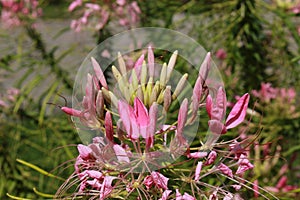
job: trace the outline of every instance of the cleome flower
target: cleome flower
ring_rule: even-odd
[[[77,146],[79,155],[76,159],[74,173],[61,187],[56,194],[58,198],[64,197],[81,198],[85,196],[102,199],[110,198],[151,199],[159,199],[163,200],[172,199],[197,199],[201,198],[212,199],[233,197],[234,193],[223,185],[218,176],[222,174],[233,182],[234,188],[243,188],[234,175],[243,174],[253,166],[248,159],[248,155],[237,141],[238,139],[227,142],[217,143],[218,138],[244,121],[249,100],[249,94],[243,95],[233,107],[226,120],[223,122],[226,112],[226,95],[223,87],[216,88],[217,93],[213,93],[207,83],[210,77],[211,61],[211,56],[208,52],[201,66],[194,86],[190,95],[180,98],[180,94],[185,92],[188,74],[183,74],[175,87],[170,84],[178,55],[178,51],[174,52],[167,63],[163,63],[161,67],[156,66],[153,49],[149,46],[146,63],[143,53],[135,63],[133,69],[129,70],[126,66],[122,55],[118,52],[117,59],[118,67],[112,65],[110,73],[116,81],[113,88],[109,83],[96,59],[91,57],[89,62],[94,72],[87,74],[85,89],[85,94],[82,98],[79,108],[61,107],[62,111],[76,119],[88,130],[92,130],[97,134],[89,145],[80,144]],[[206,110],[209,120],[206,140],[196,129],[194,140],[190,139],[191,131],[190,127],[199,123],[199,113]],[[231,158],[231,154],[235,154],[235,158]],[[236,149],[240,149],[237,154]]]

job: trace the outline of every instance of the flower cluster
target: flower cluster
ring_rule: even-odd
[[[20,1],[12,0],[1,0],[0,2],[2,6],[1,15],[1,20],[5,27],[9,27],[20,26],[24,21],[24,19],[28,20],[32,20],[35,19],[42,14],[42,11],[40,7],[39,9],[39,4],[38,0],[18,0]]]
[[[90,57],[90,64],[93,69],[94,74],[87,74],[85,93],[81,103],[81,109],[66,107],[60,109],[78,120],[82,126],[98,133],[88,145],[81,144],[77,146],[79,153],[75,163],[75,172],[60,189],[57,193],[57,197],[61,197],[75,185],[79,183],[76,191],[71,191],[72,197],[91,196],[101,199],[111,198],[156,199],[165,200],[169,199],[184,200],[192,200],[202,198],[217,199],[221,197],[228,199],[239,196],[236,192],[246,185],[239,181],[246,171],[253,167],[248,158],[248,154],[242,143],[237,140],[217,143],[220,136],[243,122],[246,115],[249,99],[249,94],[243,95],[232,108],[225,122],[223,120],[226,114],[226,94],[223,87],[219,87],[212,93],[207,85],[211,64],[211,58],[210,53],[207,54],[200,68],[199,73],[190,97],[185,97],[182,101],[179,97],[185,90],[188,74],[184,74],[173,89],[169,84],[178,54],[176,50],[172,55],[168,63],[164,63],[160,68],[156,65],[153,50],[148,47],[147,64],[143,54],[135,62],[133,70],[129,71],[121,54],[116,55],[119,67],[111,66],[111,72],[117,82],[114,86],[117,90],[109,85],[99,64],[95,58]],[[207,139],[203,139],[195,129],[195,137],[193,141],[189,141],[190,127],[199,123],[198,119],[199,113],[206,110],[209,118],[208,124]],[[227,178],[231,181],[230,188],[219,182]],[[169,120],[165,120],[169,113],[176,113]],[[212,181],[211,176],[216,176],[215,181]]]
[[[284,112],[288,112],[291,116],[295,117],[297,116],[295,102],[296,104],[296,92],[294,88],[282,88],[272,87],[271,83],[261,83],[261,89],[259,90],[254,90],[251,92],[253,96],[257,97],[260,101],[260,104],[264,105],[266,104],[270,105],[271,102],[276,104],[277,108],[277,110],[279,106]]]
[[[128,0],[117,0],[113,3],[107,1],[103,1],[103,5],[98,4],[93,2],[84,2],[81,0],[74,0],[68,7],[69,12],[77,11],[83,14],[79,19],[72,20],[71,24],[71,28],[78,32],[84,27],[89,27],[98,31],[104,28],[104,27],[108,22],[110,20],[117,20],[120,25],[124,27],[129,28],[135,27],[139,20],[139,15],[141,11],[136,1],[129,2]]]

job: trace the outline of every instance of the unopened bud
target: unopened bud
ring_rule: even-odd
[[[167,112],[170,106],[172,100],[171,97],[171,86],[167,86],[164,92],[164,111],[165,111]]]
[[[187,72],[186,74],[183,75],[179,81],[172,96],[172,98],[173,100],[177,98],[180,93],[183,89],[188,76]]]
[[[125,62],[120,52],[118,52],[118,60],[119,68],[121,72],[122,75],[126,75],[127,71]]]
[[[166,63],[164,63],[161,70],[160,79],[160,83],[163,88],[166,84],[167,72],[167,67]]]
[[[178,53],[177,49],[172,55],[168,63],[167,69],[166,82],[170,79],[170,77],[175,65]]]

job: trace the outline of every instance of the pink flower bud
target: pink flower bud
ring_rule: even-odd
[[[195,181],[198,181],[200,177],[200,172],[202,168],[202,162],[198,162],[195,172]]]
[[[202,84],[206,81],[211,65],[211,54],[209,51],[206,55],[206,56],[203,62],[200,67],[199,74],[198,76],[201,77],[202,83]]]
[[[225,50],[223,49],[218,49],[215,55],[216,55],[217,58],[223,60],[225,59],[227,55]]]
[[[248,107],[249,98],[250,98],[248,93],[247,93],[243,95],[233,107],[227,118],[225,125],[227,129],[230,129],[235,127],[241,123],[244,119],[246,115],[246,111]]]
[[[79,117],[81,116],[81,111],[77,110],[67,107],[61,107],[61,110],[67,114],[72,116]]]
[[[113,127],[112,119],[111,115],[109,111],[107,111],[105,117],[105,128],[106,138],[107,138],[109,142],[114,143],[113,134],[114,134]]]
[[[105,77],[101,68],[98,62],[92,57],[91,58],[91,59],[94,70],[95,73],[97,78],[100,82],[103,88],[104,87],[106,89],[108,89],[107,83]]]
[[[287,176],[282,176],[278,182],[276,186],[276,188],[281,189],[286,186],[287,181],[287,179],[288,181]]]
[[[150,45],[148,48],[148,64],[149,72],[149,76],[152,77],[154,76],[155,68],[154,69],[155,65],[154,54],[152,49]]]

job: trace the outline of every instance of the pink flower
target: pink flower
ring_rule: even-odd
[[[9,106],[5,101],[1,100],[0,101],[0,107],[8,108]]]
[[[265,102],[269,102],[272,99],[276,98],[277,93],[277,89],[272,87],[271,84],[272,83],[261,83],[261,89],[259,91],[255,90],[252,91],[252,94],[256,97],[260,98],[261,100]]]
[[[212,97],[209,95],[207,98],[206,107],[208,115],[211,120],[215,120],[222,121],[225,116],[226,110],[226,94],[223,88],[221,86],[218,90],[215,103],[212,101]]]
[[[172,191],[170,190],[165,190],[162,195],[162,197],[158,200],[167,200],[169,196]]]
[[[282,176],[278,182],[276,186],[276,188],[281,189],[286,186],[287,180],[287,176]]]
[[[100,196],[99,200],[103,200],[107,198],[109,196],[113,189],[112,182],[112,181],[117,178],[115,177],[109,176],[105,176],[103,181],[101,185],[100,192]]]
[[[232,200],[233,199],[233,195],[231,193],[227,193],[223,199],[224,200]]]
[[[215,151],[211,151],[208,156],[208,158],[206,162],[205,161],[204,165],[209,165],[213,163],[216,159],[217,157],[217,153]]]
[[[1,16],[1,20],[5,26],[9,28],[14,26],[18,26],[23,24],[26,23],[27,18],[28,19],[34,19],[41,15],[42,11],[41,12],[41,8],[38,8],[38,0],[21,0],[17,1],[9,0],[1,0],[0,2],[2,5]]]
[[[237,184],[234,184],[230,186],[233,187],[236,191],[240,190],[242,186]]]
[[[233,178],[232,170],[227,166],[225,164],[221,163],[218,167],[218,168],[223,174],[228,176],[232,178]]]
[[[178,189],[176,189],[176,200],[195,200],[197,199],[185,192],[182,196]]]
[[[222,133],[222,134],[226,133],[227,130],[235,127],[242,123],[246,115],[246,111],[248,106],[249,98],[249,94],[247,93],[242,96],[233,107],[226,120],[224,128],[222,123],[221,122],[224,117],[225,117],[226,105],[226,95],[223,89],[219,88],[216,99],[216,101],[214,104],[210,95],[207,97],[206,106],[207,112],[209,116],[210,120],[210,130],[214,133],[218,134]]]
[[[124,6],[126,4],[126,0],[116,0],[116,3],[120,6]]]
[[[91,155],[92,151],[90,148],[90,147],[80,144],[77,146],[77,148],[79,152],[80,157],[84,159],[88,159]]]
[[[157,106],[158,105],[154,104],[150,107],[150,111],[151,119],[150,117],[147,109],[140,99],[136,97],[134,100],[134,105],[133,109],[130,105],[123,101],[119,101],[118,106],[120,117],[124,125],[128,137],[133,140],[137,140],[138,139],[140,135],[145,139],[146,139],[147,145],[148,148],[152,146],[153,144],[153,136],[155,132],[156,122],[156,117],[158,110],[157,111]]]
[[[253,168],[254,167],[249,161],[246,157],[245,154],[241,154],[241,155],[238,162],[239,164],[239,166],[236,172],[236,174],[241,174],[248,170]]]
[[[75,0],[69,5],[68,10],[70,12],[71,12],[77,7],[82,5],[82,0]]]
[[[215,55],[216,55],[217,58],[223,60],[226,58],[227,54],[225,50],[221,48],[222,49],[218,49]]]
[[[225,123],[226,129],[230,129],[235,127],[242,123],[246,115],[246,111],[248,107],[249,97],[250,99],[248,92],[241,97],[233,107],[227,118]]]
[[[167,187],[167,186],[169,178],[165,177],[165,176],[155,171],[150,173],[152,174],[146,177],[145,178],[143,182],[147,189],[149,189],[153,186],[156,186],[157,188],[161,188],[165,190],[169,189]]]

